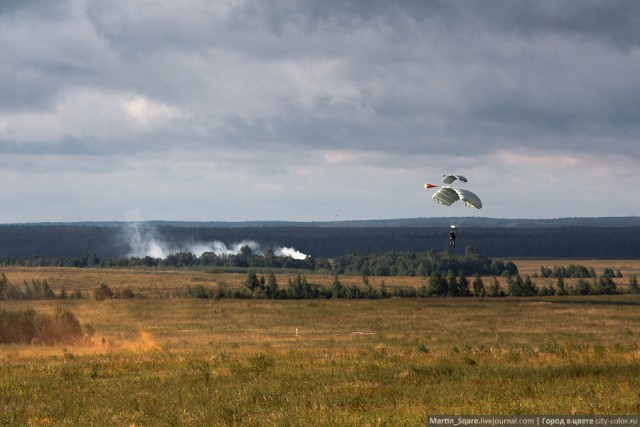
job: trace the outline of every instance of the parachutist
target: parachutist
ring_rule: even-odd
[[[442,174],[442,182],[446,185],[440,186],[429,183],[424,184],[424,189],[440,188],[432,195],[432,199],[437,203],[449,207],[462,204],[467,207],[481,209],[483,205],[479,197],[474,193],[468,190],[451,186],[454,181],[467,182],[466,177],[459,175],[454,175]],[[449,241],[450,247],[455,247],[456,234],[457,230],[456,225],[451,225],[451,229],[449,233]],[[459,203],[455,202],[462,201]]]
[[[480,209],[482,208],[482,203],[479,197],[471,191],[451,186],[450,184],[457,180],[464,182],[468,182],[465,177],[458,175],[449,175],[443,174],[443,178],[442,180],[446,185],[439,187],[441,188],[432,195],[432,199],[439,204],[449,206],[461,199],[465,206]],[[437,188],[439,186],[429,183],[424,184],[425,189]]]

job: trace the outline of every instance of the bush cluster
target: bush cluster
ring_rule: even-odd
[[[224,286],[213,288],[202,285],[190,287],[180,296],[184,297],[220,299],[224,298],[241,299],[249,298],[268,299],[370,299],[399,297],[414,298],[446,296],[455,297],[497,297],[514,296],[518,297],[578,295],[593,295],[614,294],[621,293],[612,278],[604,275],[593,279],[589,282],[581,278],[575,285],[565,285],[563,279],[559,278],[556,283],[541,287],[537,286],[530,276],[508,276],[506,288],[501,287],[496,277],[492,278],[490,284],[486,286],[480,275],[476,273],[470,281],[464,273],[456,274],[450,270],[445,276],[437,272],[429,277],[426,285],[415,288],[395,287],[388,289],[383,280],[377,288],[370,284],[368,276],[363,276],[361,285],[344,285],[336,274],[330,287],[320,285],[308,281],[305,275],[299,274],[288,280],[286,287],[280,287],[274,274],[270,272],[267,278],[252,271],[248,272],[244,288],[231,288]],[[640,293],[637,279],[634,274],[629,281],[629,293]]]
[[[0,308],[0,344],[14,343],[19,344],[43,344],[50,345],[75,343],[90,339],[94,332],[90,324],[82,326],[74,314],[66,310],[58,309],[53,316],[43,313],[39,313],[32,309],[27,309],[19,311],[8,311]]]
[[[94,299],[97,301],[102,301],[113,298],[120,299],[131,299],[136,297],[136,295],[132,289],[128,287],[114,291],[106,283],[101,283],[93,292]]]
[[[566,284],[563,277],[559,276],[554,283],[538,287],[529,275],[506,275],[507,286],[502,288],[495,275],[486,286],[479,273],[475,273],[470,280],[464,272],[457,273],[450,269],[446,275],[436,271],[426,278],[423,287],[397,287],[387,288],[383,279],[377,288],[370,284],[368,275],[362,275],[362,285],[344,285],[337,274],[333,276],[332,286],[325,286],[310,282],[305,275],[300,273],[288,280],[286,286],[280,286],[273,271],[269,272],[266,278],[262,273],[259,278],[255,271],[249,270],[243,287],[232,287],[225,285],[210,287],[202,285],[190,286],[185,289],[174,291],[165,297],[213,299],[244,299],[249,298],[272,299],[370,299],[400,297],[436,297],[440,296],[461,297],[495,297],[510,296],[525,297],[538,296],[593,295],[616,294],[620,292],[614,280],[613,269],[604,269],[605,274],[591,278],[579,278],[574,284]],[[69,298],[64,287],[57,297],[46,281],[38,281],[24,282],[22,289],[10,283],[2,272],[0,275],[0,299],[36,299]],[[92,291],[95,301],[103,301],[107,299],[127,299],[145,296],[136,293],[129,287],[113,290],[108,284],[102,283]],[[628,283],[628,293],[640,293],[636,275],[630,275]],[[82,292],[77,291],[71,297],[83,298]]]
[[[586,266],[570,264],[568,267],[560,266],[555,266],[552,268],[541,266],[540,271],[540,277],[549,278],[547,277],[562,278],[595,278],[598,276],[592,266],[588,268]],[[615,273],[612,268],[604,268],[602,275],[604,276],[617,277],[619,278],[623,276],[618,269]]]
[[[20,285],[12,284],[6,277],[4,273],[0,273],[0,300],[31,300],[52,299],[57,298],[64,299],[69,297],[64,286],[58,295],[53,290],[46,279],[42,280],[34,279],[29,282],[25,281]],[[71,297],[80,297],[81,293],[71,294]]]

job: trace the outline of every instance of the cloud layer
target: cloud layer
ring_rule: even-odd
[[[484,203],[483,216],[536,218],[573,216],[639,215],[640,197],[622,183],[640,184],[640,6],[636,1],[408,2],[311,1],[305,2],[218,1],[104,2],[84,0],[3,2],[0,11],[0,222],[173,219],[194,220],[319,220],[445,216],[421,186],[447,172],[464,174]]]

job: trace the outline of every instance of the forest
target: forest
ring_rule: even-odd
[[[391,252],[371,254],[353,253],[329,259],[321,257],[317,258],[308,256],[304,259],[295,259],[289,256],[279,256],[269,249],[263,254],[254,253],[249,246],[242,246],[238,254],[217,255],[211,252],[205,252],[199,257],[191,253],[183,252],[169,255],[165,258],[144,257],[116,258],[100,259],[94,254],[77,257],[51,257],[37,256],[22,260],[16,258],[0,257],[0,266],[51,267],[70,267],[83,268],[87,267],[114,268],[181,268],[200,269],[208,271],[245,271],[255,269],[284,271],[301,270],[323,274],[346,275],[357,275],[425,277],[437,272],[451,271],[457,274],[510,275],[517,274],[517,268],[513,262],[491,259],[479,253],[472,247],[467,247],[464,254],[455,255],[446,250],[442,252],[432,251],[421,253],[391,251]]]
[[[271,225],[249,226],[239,223],[232,226],[182,225],[172,224],[140,224],[143,237],[154,239],[170,248],[182,248],[188,243],[222,242],[228,245],[247,240],[255,241],[263,248],[292,247],[315,258],[333,258],[355,253],[366,254],[397,252],[423,253],[442,250],[448,246],[448,227],[387,226],[349,226],[280,224]],[[640,257],[640,225],[629,225],[629,219],[623,222],[609,221],[612,226],[584,225],[575,219],[570,226],[557,226],[548,220],[545,226],[510,226],[490,227],[476,226],[460,227],[458,233],[458,247],[451,252],[461,254],[469,245],[488,257],[523,258],[557,258],[634,259]],[[126,223],[99,225],[78,223],[74,224],[22,224],[0,225],[0,257],[6,260],[25,260],[35,257],[81,257],[91,253],[102,259],[128,258],[133,255],[143,257],[147,254],[132,254],[133,241],[141,235],[132,236],[132,227]],[[174,253],[186,251],[176,249]],[[592,220],[583,224],[593,224]]]

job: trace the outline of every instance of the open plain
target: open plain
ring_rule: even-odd
[[[0,308],[7,310],[28,308],[51,313],[62,307],[96,330],[90,344],[56,346],[0,344],[0,397],[3,407],[0,424],[6,425],[423,425],[428,414],[640,414],[640,296],[632,295],[512,298],[401,298],[370,300],[222,300],[176,297],[176,292],[190,286],[241,286],[246,274],[214,274],[196,271],[121,270],[35,268],[8,268],[1,270],[12,283],[44,278],[57,293],[63,285],[68,293],[80,290],[86,298],[27,301],[0,301]],[[521,273],[534,275],[542,266],[577,264],[592,266],[599,273],[605,266],[622,272],[617,285],[623,291],[630,275],[640,273],[640,261],[529,261],[515,261]],[[95,301],[90,292],[104,282],[115,290],[126,286],[136,292],[136,298]],[[372,286],[423,286],[427,278],[370,277]],[[308,275],[309,281],[329,286],[333,277]],[[340,276],[342,283],[362,284],[362,277]],[[278,274],[278,282],[284,286],[290,276]],[[542,286],[547,279],[533,277]]]

